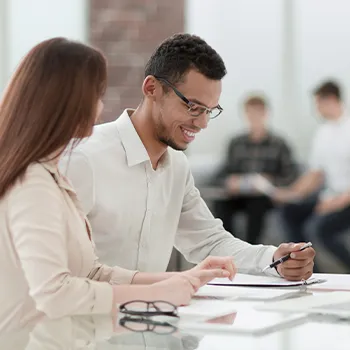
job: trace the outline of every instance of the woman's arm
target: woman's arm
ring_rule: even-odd
[[[47,171],[39,165],[30,169],[21,185],[13,189],[8,198],[8,225],[12,240],[23,271],[29,286],[31,296],[35,301],[37,309],[45,313],[51,318],[55,318],[70,315],[108,313],[112,310],[113,298],[113,289],[109,283],[96,282],[89,279],[73,276],[68,266],[66,220],[64,213],[65,209],[61,194],[55,182]]]

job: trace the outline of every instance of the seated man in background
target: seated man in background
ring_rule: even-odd
[[[225,229],[230,232],[238,232],[232,228],[233,216],[238,212],[244,212],[247,216],[247,241],[253,244],[260,243],[266,214],[273,207],[273,203],[269,197],[256,191],[250,180],[250,175],[258,173],[265,177],[275,186],[282,186],[291,184],[297,178],[297,167],[290,148],[284,140],[270,131],[267,126],[268,116],[268,107],[264,98],[257,96],[252,96],[245,101],[244,106],[245,115],[248,125],[248,131],[232,139],[228,147],[226,160],[216,177],[217,184],[223,185],[227,188],[228,198],[217,200],[214,204],[215,215],[223,221]]]
[[[345,265],[350,273],[350,252],[339,238],[350,226],[350,118],[345,114],[340,87],[335,83],[330,81],[324,83],[315,90],[316,105],[319,112],[325,121],[318,129],[314,138],[309,171],[288,188],[276,190],[275,199],[281,202],[298,201],[286,205],[282,210],[282,217],[289,240],[308,240],[309,229],[312,228],[325,247],[341,262]]]

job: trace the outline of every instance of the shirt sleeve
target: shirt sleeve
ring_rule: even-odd
[[[131,284],[135,274],[139,271],[135,271],[122,268],[118,266],[111,267],[103,264],[99,262],[98,258],[96,256],[94,266],[90,273],[89,272],[88,278],[99,281],[104,281],[109,283],[118,285],[123,284]]]
[[[188,173],[185,194],[176,237],[175,242],[175,246],[185,257],[189,261],[193,263],[199,263],[208,256],[233,256],[236,265],[240,273],[261,273],[263,268],[272,262],[274,253],[277,248],[272,246],[252,245],[237,238],[224,230],[221,220],[215,219],[195,186],[193,177],[188,166]],[[277,272],[272,269],[268,273],[278,277]]]
[[[22,269],[29,286],[29,291],[36,304],[37,309],[51,318],[57,318],[69,315],[102,314],[112,312],[113,292],[112,287],[109,283],[93,281],[88,278],[73,276],[68,266],[68,252],[67,248],[68,240],[66,228],[65,208],[60,193],[51,182],[50,180],[44,177],[24,182],[21,186],[13,190],[9,197],[8,210],[8,222],[15,249],[21,264]]]
[[[59,168],[62,174],[68,178],[76,192],[82,208],[85,214],[85,215],[89,215],[92,210],[94,206],[95,200],[95,187],[94,174],[92,166],[89,160],[85,154],[77,150],[73,150],[73,151],[64,156],[60,161]]]
[[[235,139],[232,139],[227,148],[225,160],[218,170],[214,175],[211,182],[213,185],[220,186],[224,186],[225,182],[229,176],[234,174],[241,173],[237,159],[236,152],[237,145],[239,145],[239,142],[237,138],[233,138]]]

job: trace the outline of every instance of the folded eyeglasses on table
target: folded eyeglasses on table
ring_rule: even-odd
[[[129,302],[120,305],[119,310],[124,316],[120,319],[119,324],[130,331],[137,332],[152,332],[162,334],[170,334],[175,332],[177,328],[169,322],[162,320],[162,317],[171,317],[175,319],[179,317],[177,307],[169,302],[161,301],[150,301],[137,300]]]

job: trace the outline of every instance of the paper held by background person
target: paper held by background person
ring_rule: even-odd
[[[267,178],[260,174],[256,173],[252,174],[250,174],[245,176],[246,188],[250,190],[251,191],[257,191],[270,197],[274,197],[275,193],[279,189],[271,183]],[[290,203],[297,202],[301,199],[297,197],[292,197],[284,201]]]
[[[311,278],[307,280],[297,281],[289,281],[276,277],[241,274],[239,272],[231,282],[228,278],[217,278],[210,282],[209,285],[227,286],[252,287],[278,288],[293,287],[299,287],[322,283],[326,282],[326,279],[320,278]]]

